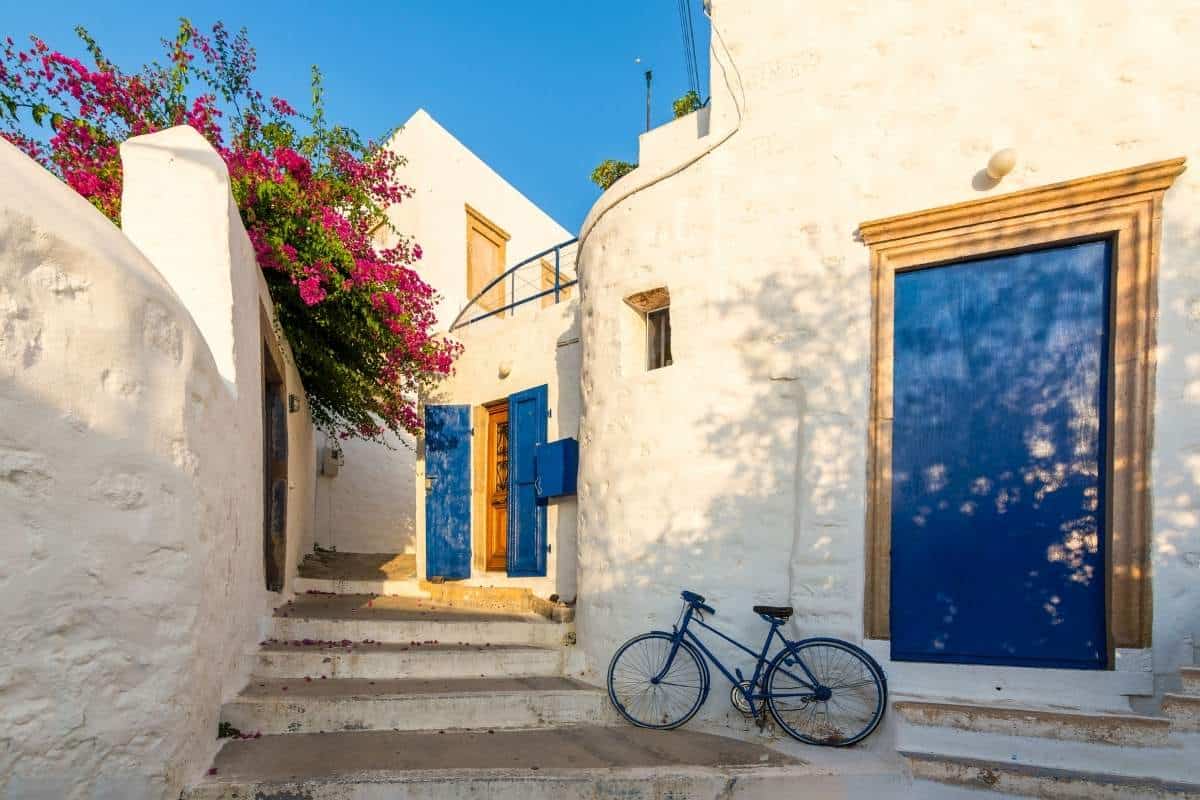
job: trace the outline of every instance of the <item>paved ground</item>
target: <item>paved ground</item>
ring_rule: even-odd
[[[395,695],[430,694],[462,695],[473,692],[533,692],[571,690],[596,690],[596,687],[567,678],[552,676],[525,677],[409,679],[314,679],[307,681],[302,678],[252,680],[242,692],[243,697],[277,696],[285,692],[290,697],[377,697]]]
[[[344,553],[324,551],[307,554],[297,569],[301,578],[344,580],[407,580],[416,578],[415,555],[388,553]]]
[[[399,732],[383,731],[325,734],[290,734],[227,742],[217,757],[215,780],[286,781],[376,771],[397,771],[525,768],[536,770],[675,766],[779,766],[805,763],[754,743],[685,730],[658,732],[628,727],[581,726],[555,729],[485,732]]]
[[[436,644],[397,642],[351,642],[347,645],[342,642],[309,640],[307,645],[303,640],[273,641],[269,640],[260,647],[260,652],[267,654],[290,653],[379,653],[424,652],[438,655],[443,654],[463,654],[496,650],[504,652],[521,651],[545,652],[547,648],[517,644],[507,644],[492,646],[481,644],[472,644],[453,642],[440,642]]]
[[[276,609],[275,616],[320,619],[396,620],[437,622],[486,622],[507,621],[551,624],[547,619],[531,612],[504,612],[454,607],[435,603],[425,599],[396,596],[306,594],[297,596],[295,600]]]

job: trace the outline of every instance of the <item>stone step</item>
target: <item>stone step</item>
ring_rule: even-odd
[[[1127,776],[1095,770],[1066,769],[986,759],[907,750],[901,750],[915,781],[928,781],[975,790],[988,790],[1000,796],[1021,796],[1075,800],[1164,800],[1168,798],[1196,798],[1200,792],[1200,784],[1170,780],[1151,776]],[[919,785],[914,785],[914,796],[928,796]]]
[[[384,679],[253,679],[237,698],[222,707],[221,720],[248,734],[307,733],[364,730],[426,730],[534,728],[583,723],[611,723],[617,720],[605,690],[562,677],[528,677],[524,678]]]
[[[367,639],[392,643],[464,643],[481,645],[520,644],[547,647],[561,646],[574,629],[570,623],[555,623],[533,612],[503,612],[468,609],[434,603],[417,598],[364,595],[329,595],[305,594],[277,609],[272,620],[270,637],[277,640],[363,641]]]
[[[908,724],[923,727],[935,727],[982,733],[1055,739],[1107,745],[1143,747],[1158,746],[1166,743],[1170,732],[1170,721],[1163,718],[1139,716],[1131,714],[1100,713],[976,703],[898,699],[893,704],[893,710]]]
[[[553,676],[562,674],[563,652],[561,648],[537,647],[526,645],[504,645],[488,646],[447,643],[434,645],[387,643],[336,643],[311,640],[298,640],[289,642],[266,642],[254,656],[252,672],[258,678],[357,678],[366,679],[409,678],[453,678]]]
[[[1162,704],[1162,712],[1170,719],[1172,728],[1177,731],[1194,732],[1200,732],[1200,695],[1167,693],[1163,695]]]
[[[184,800],[246,800],[250,798],[302,798],[312,800],[428,800],[473,797],[495,800],[555,800],[672,797],[706,800],[795,796],[797,785],[803,785],[805,797],[835,796],[809,788],[830,778],[789,757],[761,745],[694,731],[653,732],[629,727],[573,726],[548,730],[431,733],[390,731],[272,736],[226,742],[214,761],[214,772],[184,792]],[[836,796],[847,796],[844,787]]]
[[[1181,667],[1182,689],[1182,694],[1200,696],[1200,667],[1194,666]]]
[[[296,577],[293,582],[294,591],[299,594],[315,593],[328,594],[368,594],[386,596],[401,596],[419,598],[429,598],[431,593],[422,589],[417,579],[361,579]]]

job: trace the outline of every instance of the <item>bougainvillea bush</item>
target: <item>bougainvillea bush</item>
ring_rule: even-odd
[[[450,371],[458,346],[433,336],[435,295],[413,269],[422,249],[390,225],[383,210],[412,196],[411,189],[396,182],[395,169],[403,162],[393,153],[325,120],[320,75],[314,66],[311,111],[302,114],[283,98],[265,96],[252,86],[256,55],[244,30],[232,36],[220,22],[206,35],[184,19],[175,38],[164,43],[167,59],[127,73],[108,60],[84,29],[76,29],[90,56],[91,65],[53,49],[35,36],[27,48],[5,39],[0,52],[0,134],[61,178],[119,225],[122,172],[118,146],[127,138],[186,123],[196,129],[217,149],[227,164],[236,201],[309,397],[315,424],[336,436],[379,439],[386,433],[421,429],[415,398]],[[380,225],[390,228],[395,246],[377,249],[372,238]]]

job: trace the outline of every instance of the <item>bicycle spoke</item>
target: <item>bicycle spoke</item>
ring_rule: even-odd
[[[706,690],[705,677],[702,666],[693,651],[682,645],[677,648],[669,635],[649,634],[630,641],[615,656],[609,671],[609,689],[620,713],[635,724],[651,727],[670,728],[683,723],[694,714]]]
[[[793,671],[782,668],[782,662],[768,677],[769,704],[778,721],[795,737],[814,744],[842,744],[854,741],[872,730],[883,710],[882,686],[868,664],[855,651],[838,643],[816,641],[801,646],[790,655],[803,664],[817,681],[818,687],[810,687],[806,681],[802,684]]]

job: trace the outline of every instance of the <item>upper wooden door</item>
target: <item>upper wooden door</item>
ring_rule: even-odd
[[[473,298],[504,271],[506,262],[506,243],[510,237],[505,231],[468,205],[466,211],[467,267],[467,289],[468,299]],[[479,306],[486,310],[494,310],[506,305],[505,288],[502,281],[479,299]]]

